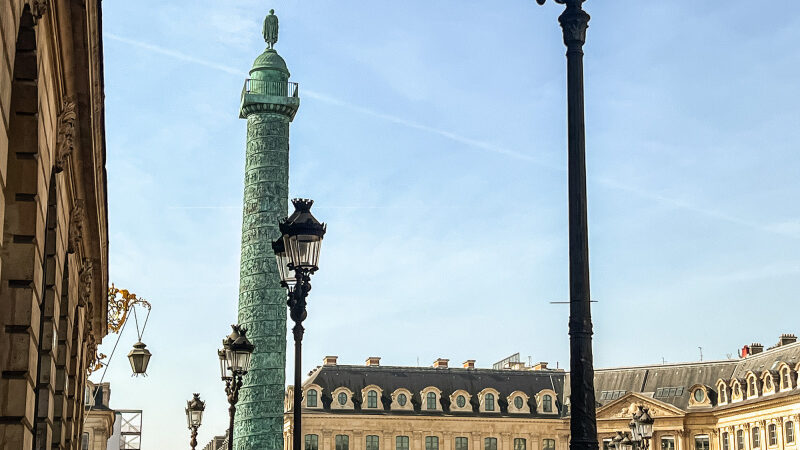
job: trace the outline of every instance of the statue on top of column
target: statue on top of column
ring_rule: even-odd
[[[278,18],[274,13],[274,9],[271,9],[269,15],[265,19],[262,32],[269,49],[273,49],[275,44],[278,40]]]

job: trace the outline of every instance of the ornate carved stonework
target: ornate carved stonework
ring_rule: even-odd
[[[48,7],[48,0],[33,0],[31,3],[31,13],[34,19],[34,24],[37,24],[39,19],[41,19],[46,12]]]
[[[75,204],[72,211],[70,219],[68,241],[68,253],[75,253],[80,246],[83,235],[83,227],[85,220],[84,200],[78,200]]]
[[[88,306],[87,313],[87,327],[89,327],[91,323],[91,316],[92,308],[91,295],[93,283],[93,262],[87,259],[84,259],[82,268],[80,272],[78,290],[79,288],[78,297],[78,302],[79,306]]]
[[[57,138],[56,147],[56,159],[54,165],[56,174],[63,171],[66,165],[67,160],[74,150],[75,140],[75,126],[77,121],[76,104],[72,99],[67,99],[64,103],[58,118]]]

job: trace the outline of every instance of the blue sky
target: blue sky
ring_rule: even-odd
[[[316,216],[328,223],[319,273],[314,277],[304,347],[304,372],[321,363],[323,355],[339,355],[341,363],[362,364],[367,356],[381,356],[383,365],[429,365],[435,358],[476,359],[482,368],[514,352],[563,367],[568,363],[567,306],[548,303],[567,299],[565,51],[556,19],[561,7],[520,0],[492,4],[470,1],[405,2],[201,0],[104,2],[104,18],[111,269],[111,281],[148,299],[155,305],[143,339],[154,354],[147,378],[131,378],[125,354],[136,339],[132,327],[126,328],[105,379],[112,382],[112,407],[144,409],[144,445],[175,449],[186,444],[184,405],[195,391],[209,401],[200,444],[225,430],[227,410],[214,352],[236,316],[245,126],[238,116],[239,94],[248,69],[265,46],[260,34],[262,17],[273,7],[281,20],[277,47],[300,86],[301,108],[291,128],[290,195],[314,198]],[[596,367],[696,360],[702,345],[705,359],[723,359],[752,340],[772,345],[781,332],[796,332],[800,273],[799,84],[800,3],[783,0],[764,5],[742,0],[716,4],[686,0],[659,2],[589,0],[585,5],[591,15],[585,65],[591,269]],[[103,349],[108,354],[116,336],[107,337]]]

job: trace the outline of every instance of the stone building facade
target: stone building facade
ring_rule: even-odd
[[[380,358],[369,358],[364,366],[338,365],[336,357],[326,357],[324,365],[317,367],[303,385],[303,431],[306,450],[567,450],[569,442],[569,373],[549,368],[543,363],[530,367],[520,363],[503,369],[476,369],[473,361],[466,361],[463,368],[450,368],[447,360],[437,360],[431,368],[380,366]],[[598,439],[606,450],[616,431],[628,431],[632,414],[640,405],[648,408],[655,420],[652,450],[796,450],[800,418],[800,389],[797,384],[800,367],[800,345],[792,335],[783,335],[776,346],[766,351],[758,344],[745,347],[741,358],[731,360],[603,369],[595,370]],[[285,402],[284,441],[286,450],[291,450],[293,390],[290,386]]]
[[[108,239],[105,158],[101,13],[99,0],[0,0],[0,226],[3,235],[0,250],[0,450],[80,449],[87,368],[95,360],[96,348],[106,333]]]

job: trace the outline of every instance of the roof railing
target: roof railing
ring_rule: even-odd
[[[294,82],[266,81],[266,80],[253,79],[247,78],[243,88],[242,94],[256,94],[276,96],[297,98],[299,88],[298,83]]]

